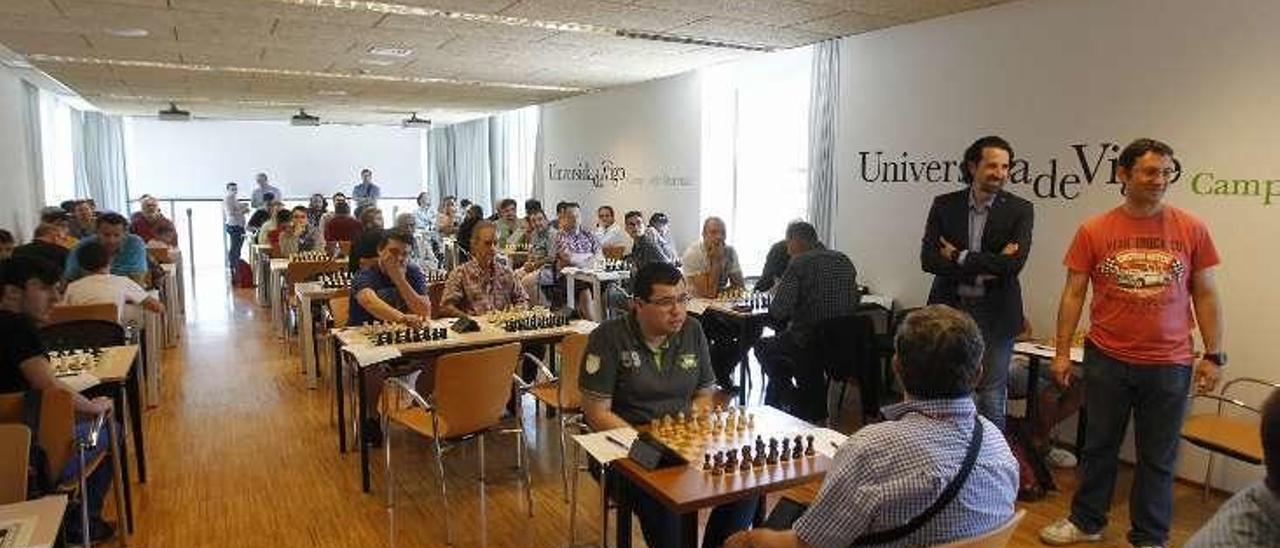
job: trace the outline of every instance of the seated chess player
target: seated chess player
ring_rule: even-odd
[[[377,247],[377,257],[372,264],[359,270],[352,279],[349,310],[349,326],[363,325],[379,321],[404,324],[419,328],[431,315],[431,304],[427,294],[426,276],[418,266],[408,260],[414,237],[403,232],[391,230],[382,232],[382,238]],[[361,425],[365,444],[378,445],[381,441],[381,432],[377,412],[377,403],[384,379],[374,373],[366,381],[365,390],[368,419]]]
[[[794,415],[811,422],[822,422],[826,417],[826,393],[825,370],[808,358],[818,326],[824,321],[856,314],[860,299],[856,284],[856,269],[848,257],[841,252],[827,249],[820,244],[813,226],[805,222],[795,222],[787,226],[786,238],[788,254],[793,258],[775,288],[768,310],[772,319],[786,326],[774,336],[760,340],[755,347],[763,372],[769,377],[765,397],[765,404],[787,409]]]
[[[788,531],[757,529],[735,535],[725,545],[729,547],[843,547],[858,545],[929,546],[978,535],[999,527],[1012,517],[1018,486],[1018,465],[997,426],[977,414],[971,393],[980,376],[984,344],[977,326],[968,315],[944,305],[933,305],[907,315],[895,337],[894,369],[906,394],[904,402],[883,408],[887,421],[864,426],[840,446],[815,500]],[[970,448],[977,452],[967,477],[958,478]],[[953,479],[962,480],[953,500],[944,500],[944,490]],[[915,520],[937,503],[941,509],[928,520]]]
[[[60,243],[63,239],[62,233],[63,229],[59,224],[40,224],[35,230],[32,239],[29,243],[13,248],[13,255],[22,256],[32,256],[41,258],[55,265],[65,265],[67,256],[71,252]]]
[[[694,296],[714,299],[722,292],[728,290],[742,290],[745,285],[741,268],[735,249],[726,244],[727,229],[723,220],[713,216],[703,221],[702,238],[687,249],[682,260],[682,268]],[[739,363],[741,329],[738,325],[714,315],[703,315],[703,325],[711,345],[712,364],[719,385],[729,392],[734,394],[740,388],[735,385],[732,373]],[[757,332],[750,337],[759,337]]]
[[[112,400],[106,397],[86,398],[57,378],[38,333],[38,324],[47,321],[51,309],[58,297],[57,292],[61,271],[59,267],[37,257],[14,257],[0,261],[0,393],[11,393],[35,390],[62,390],[72,394],[75,411],[82,419],[109,411],[112,407]],[[106,540],[114,535],[114,527],[100,518],[104,499],[112,479],[112,466],[99,466],[88,478],[86,499],[90,516],[90,538],[96,542]],[[67,465],[54,479],[58,483],[79,476],[79,460],[72,458]],[[66,538],[78,540],[82,536],[80,519],[67,520]],[[92,420],[82,420],[76,426],[77,434],[88,433]],[[107,449],[108,443],[100,443],[88,456],[90,460]],[[68,516],[80,516],[80,510],[68,508]]]
[[[163,304],[135,282],[127,277],[112,274],[108,271],[110,258],[105,246],[96,241],[89,241],[79,249],[78,258],[80,268],[88,274],[81,278],[68,284],[63,296],[63,303],[69,305],[112,304],[116,305],[119,316],[117,321],[123,325],[130,323],[141,325],[142,319],[136,308],[126,307],[126,303],[154,313],[161,313],[165,310]]]
[[[576,203],[565,202],[558,205],[558,229],[555,242],[555,271],[559,280],[559,272],[566,267],[591,268],[602,254],[601,246],[593,233],[581,224],[580,206]],[[578,281],[574,286],[578,311],[580,317],[598,321],[594,296],[588,283]]]
[[[145,288],[149,285],[150,271],[148,265],[146,246],[141,238],[127,232],[128,222],[124,217],[116,213],[108,212],[98,216],[95,235],[81,240],[71,251],[66,260],[63,278],[72,282],[85,274],[80,268],[77,256],[80,247],[92,241],[101,242],[110,255],[110,273],[128,277]]]
[[[541,290],[541,286],[553,283],[554,275],[549,267],[554,259],[552,255],[553,249],[554,231],[551,227],[544,211],[539,208],[528,212],[525,218],[526,228],[523,233],[524,241],[528,246],[528,257],[517,273],[520,277],[520,282],[532,305],[546,304],[546,300]]]
[[[281,255],[287,257],[298,253],[323,249],[323,241],[318,230],[309,223],[308,208],[304,206],[296,206],[290,212],[290,220],[287,230],[281,230],[276,239]],[[280,230],[279,222],[276,230]]]
[[[1274,546],[1280,536],[1280,390],[1274,390],[1262,406],[1260,423],[1265,478],[1239,491],[1220,507],[1217,512],[1186,544],[1185,548]]]
[[[526,306],[530,299],[513,271],[505,264],[497,260],[497,229],[493,222],[481,219],[471,232],[471,260],[455,268],[448,276],[441,297],[441,314],[448,316],[475,316],[515,306]]]
[[[592,429],[599,431],[648,423],[661,417],[710,407],[715,386],[706,339],[698,322],[687,316],[686,307],[690,299],[681,272],[669,263],[652,263],[640,269],[634,281],[635,304],[633,313],[603,322],[590,335],[581,367],[580,383],[585,417]],[[667,510],[661,503],[634,486],[629,486],[621,476],[610,475],[611,490],[619,496],[630,496],[646,541],[650,546],[679,546],[680,516]],[[756,506],[756,498],[718,506],[711,513],[704,536],[703,546],[719,546],[728,535],[749,525]]]

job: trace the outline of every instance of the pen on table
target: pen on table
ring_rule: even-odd
[[[609,441],[625,450],[629,450],[630,446],[615,438],[611,435],[606,435],[605,438]]]

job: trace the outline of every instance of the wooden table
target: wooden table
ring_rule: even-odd
[[[580,281],[590,284],[592,293],[597,307],[598,318],[605,319],[606,304],[602,297],[602,282],[620,281],[630,279],[630,274],[629,270],[607,271],[594,270],[571,267],[565,267],[560,272],[565,280],[566,292],[566,307],[574,310],[576,297],[575,282]]]
[[[146,465],[144,432],[141,406],[139,400],[139,382],[134,366],[139,355],[139,348],[136,344],[101,348],[102,353],[99,364],[91,373],[99,379],[101,389],[107,391],[113,402],[119,417],[127,417],[125,436],[133,439],[140,484],[146,482]],[[129,529],[132,530],[132,501],[128,470],[128,453],[126,440],[121,438],[120,442],[123,491],[126,505],[125,512],[128,519]],[[95,387],[85,391],[91,396],[99,390]]]
[[[647,470],[628,457],[613,462],[611,466],[634,486],[639,488],[673,512],[682,515],[680,534],[683,546],[698,547],[698,511],[728,503],[764,495],[821,479],[831,467],[831,460],[820,453],[771,466],[717,476],[701,469],[701,456],[696,462],[654,470]],[[792,437],[796,434],[812,430],[814,426],[774,408],[761,406],[748,408],[747,412],[755,415],[756,433],[765,437]],[[616,546],[622,548],[630,547],[631,502],[626,495],[619,499]],[[757,511],[758,518],[762,511],[760,507]]]
[[[317,389],[320,365],[318,347],[315,335],[315,309],[333,298],[347,298],[350,292],[349,288],[325,288],[321,282],[306,282],[296,284],[294,290],[299,302],[299,343],[302,356],[303,367],[308,377],[308,388]]]
[[[143,310],[141,314],[142,320],[140,343],[142,347],[141,354],[140,369],[137,373],[141,389],[138,395],[141,401],[140,407],[156,407],[159,402],[159,390],[163,359],[162,358],[165,334],[165,319],[163,314]],[[148,293],[155,298],[159,299],[163,296],[156,290],[152,290]]]
[[[1044,360],[1052,360],[1056,355],[1056,346],[1026,341],[1014,343],[1013,354],[1022,355],[1028,358],[1028,375],[1026,415],[1028,423],[1034,428],[1039,414],[1039,399],[1037,395],[1040,369]],[[1085,428],[1088,424],[1083,401],[1077,417],[1076,442],[1076,450],[1081,452],[1085,439]],[[1075,365],[1083,365],[1083,347],[1072,347],[1070,351],[1071,362]],[[1075,379],[1074,382],[1083,382],[1083,379]]]
[[[354,370],[356,382],[356,442],[359,446],[363,491],[367,493],[370,488],[370,478],[368,446],[363,442],[361,430],[367,417],[367,405],[365,389],[367,371],[383,368],[394,362],[401,363],[406,359],[420,359],[451,352],[469,350],[515,342],[524,343],[556,343],[566,336],[577,333],[590,333],[598,325],[594,322],[583,320],[574,320],[569,326],[527,331],[509,332],[490,324],[482,318],[475,318],[481,328],[478,332],[460,333],[449,330],[446,340],[390,345],[381,348],[394,348],[402,357],[374,364],[361,365],[356,362],[354,353],[362,348],[367,349],[373,347],[364,327],[351,327],[333,330],[335,350],[335,355],[341,355],[341,366]],[[335,372],[335,392],[340,451],[346,452],[346,435],[343,373]],[[434,328],[448,328],[456,319],[450,318],[441,320],[430,320],[427,325]]]
[[[15,520],[33,523],[34,527],[24,544],[18,545],[25,547],[51,547],[56,543],[68,501],[68,497],[64,495],[50,495],[42,498],[10,504],[0,505],[0,522]]]
[[[160,285],[162,298],[165,306],[164,315],[164,347],[169,348],[175,347],[180,336],[183,319],[182,309],[181,272],[180,266],[176,263],[161,263],[161,267],[166,273]]]

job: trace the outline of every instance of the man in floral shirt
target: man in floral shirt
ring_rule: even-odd
[[[512,306],[528,305],[528,295],[508,266],[496,260],[496,227],[491,221],[479,221],[472,232],[471,245],[472,259],[452,271],[446,281],[441,300],[441,312],[447,316],[480,315],[496,310],[502,310]]]

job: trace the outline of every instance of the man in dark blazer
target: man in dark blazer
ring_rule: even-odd
[[[1032,203],[1003,190],[1013,156],[1011,146],[1001,137],[989,136],[977,140],[965,151],[961,171],[968,188],[936,197],[930,209],[920,252],[922,270],[935,275],[928,300],[928,304],[945,304],[968,312],[979,325],[985,344],[982,378],[973,393],[979,412],[1002,429],[1004,425],[1007,380],[1014,336],[1022,329],[1023,319],[1021,290],[1018,278],[1030,251],[1034,216]]]

